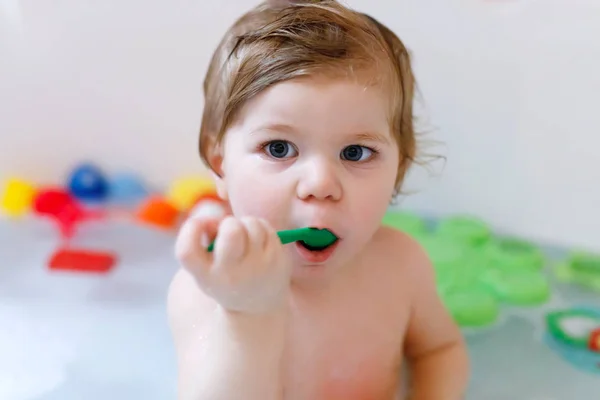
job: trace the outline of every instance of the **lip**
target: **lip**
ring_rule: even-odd
[[[312,251],[307,249],[299,242],[294,243],[296,249],[301,258],[305,261],[307,265],[313,266],[317,266],[323,264],[329,260],[336,250],[340,242],[339,237],[338,240],[334,243],[325,249],[320,251]]]
[[[338,241],[339,240],[341,239],[339,235],[332,229],[326,226],[327,225],[315,224],[311,224],[313,225],[308,225],[310,228],[322,230],[327,230],[337,237]]]

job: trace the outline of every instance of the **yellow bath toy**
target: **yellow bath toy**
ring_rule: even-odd
[[[29,211],[36,193],[36,189],[34,185],[24,180],[14,178],[7,181],[0,205],[1,210],[9,216],[14,217],[22,216]]]
[[[187,177],[176,180],[171,186],[167,196],[167,198],[170,203],[181,211],[186,212],[194,205],[199,197],[209,194],[216,194],[216,190],[214,182],[210,179],[202,176],[196,177]]]

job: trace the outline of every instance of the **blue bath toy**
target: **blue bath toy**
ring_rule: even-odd
[[[144,199],[149,196],[150,192],[149,190],[141,178],[131,173],[119,173],[112,177],[112,178],[109,182],[109,200],[114,204],[135,206],[138,204]]]
[[[85,163],[76,167],[70,175],[68,181],[68,188],[72,195],[78,199],[85,202],[101,202],[107,199],[108,193],[108,181],[101,169],[95,165],[90,163]]]

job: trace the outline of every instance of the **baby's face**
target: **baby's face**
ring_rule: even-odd
[[[388,97],[378,87],[367,87],[351,80],[333,80],[306,78],[277,84],[246,104],[235,122],[226,133],[223,143],[222,178],[218,183],[220,190],[228,199],[233,213],[236,217],[251,215],[266,218],[276,230],[306,227],[328,228],[340,238],[331,251],[309,252],[299,244],[287,245],[296,266],[295,274],[313,274],[317,271],[332,271],[354,259],[369,241],[377,229],[393,195],[399,156],[396,142],[391,134],[388,117]]]

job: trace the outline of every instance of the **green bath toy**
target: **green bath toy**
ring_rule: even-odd
[[[324,248],[334,243],[338,239],[337,236],[327,229],[320,229],[308,227],[295,229],[278,231],[277,234],[280,239],[282,244],[286,244],[298,241],[302,241],[308,246],[314,248]],[[214,242],[209,245],[207,251],[212,253],[214,246]]]
[[[443,295],[444,302],[451,314],[454,320],[462,327],[480,327],[487,326],[496,321],[500,313],[500,308],[498,303],[491,294],[485,291],[476,289],[472,289],[461,292],[451,292]]]
[[[589,348],[591,344],[597,345],[591,342],[591,335],[595,332],[600,332],[600,314],[584,309],[568,309],[566,310],[560,310],[549,313],[546,317],[546,322],[548,330],[555,339],[569,345],[585,349]]]
[[[580,285],[596,291],[600,291],[600,255],[579,252],[577,253],[573,253],[566,262],[559,264],[555,271],[556,278],[562,282],[579,284]]]
[[[550,298],[551,292],[549,283],[545,276],[535,271],[507,272],[494,269],[489,269],[482,277],[482,281],[495,296],[500,301],[509,304],[524,306],[539,305],[544,303]]]
[[[436,230],[438,236],[454,240],[472,246],[480,246],[488,242],[492,235],[491,229],[489,227],[484,221],[470,216],[454,216],[443,220],[439,224]]]
[[[489,258],[491,266],[503,270],[511,270],[516,272],[523,271],[536,271],[543,268],[546,260],[544,255],[540,249],[533,244],[518,238],[500,238],[491,242],[484,250],[485,255]]]

